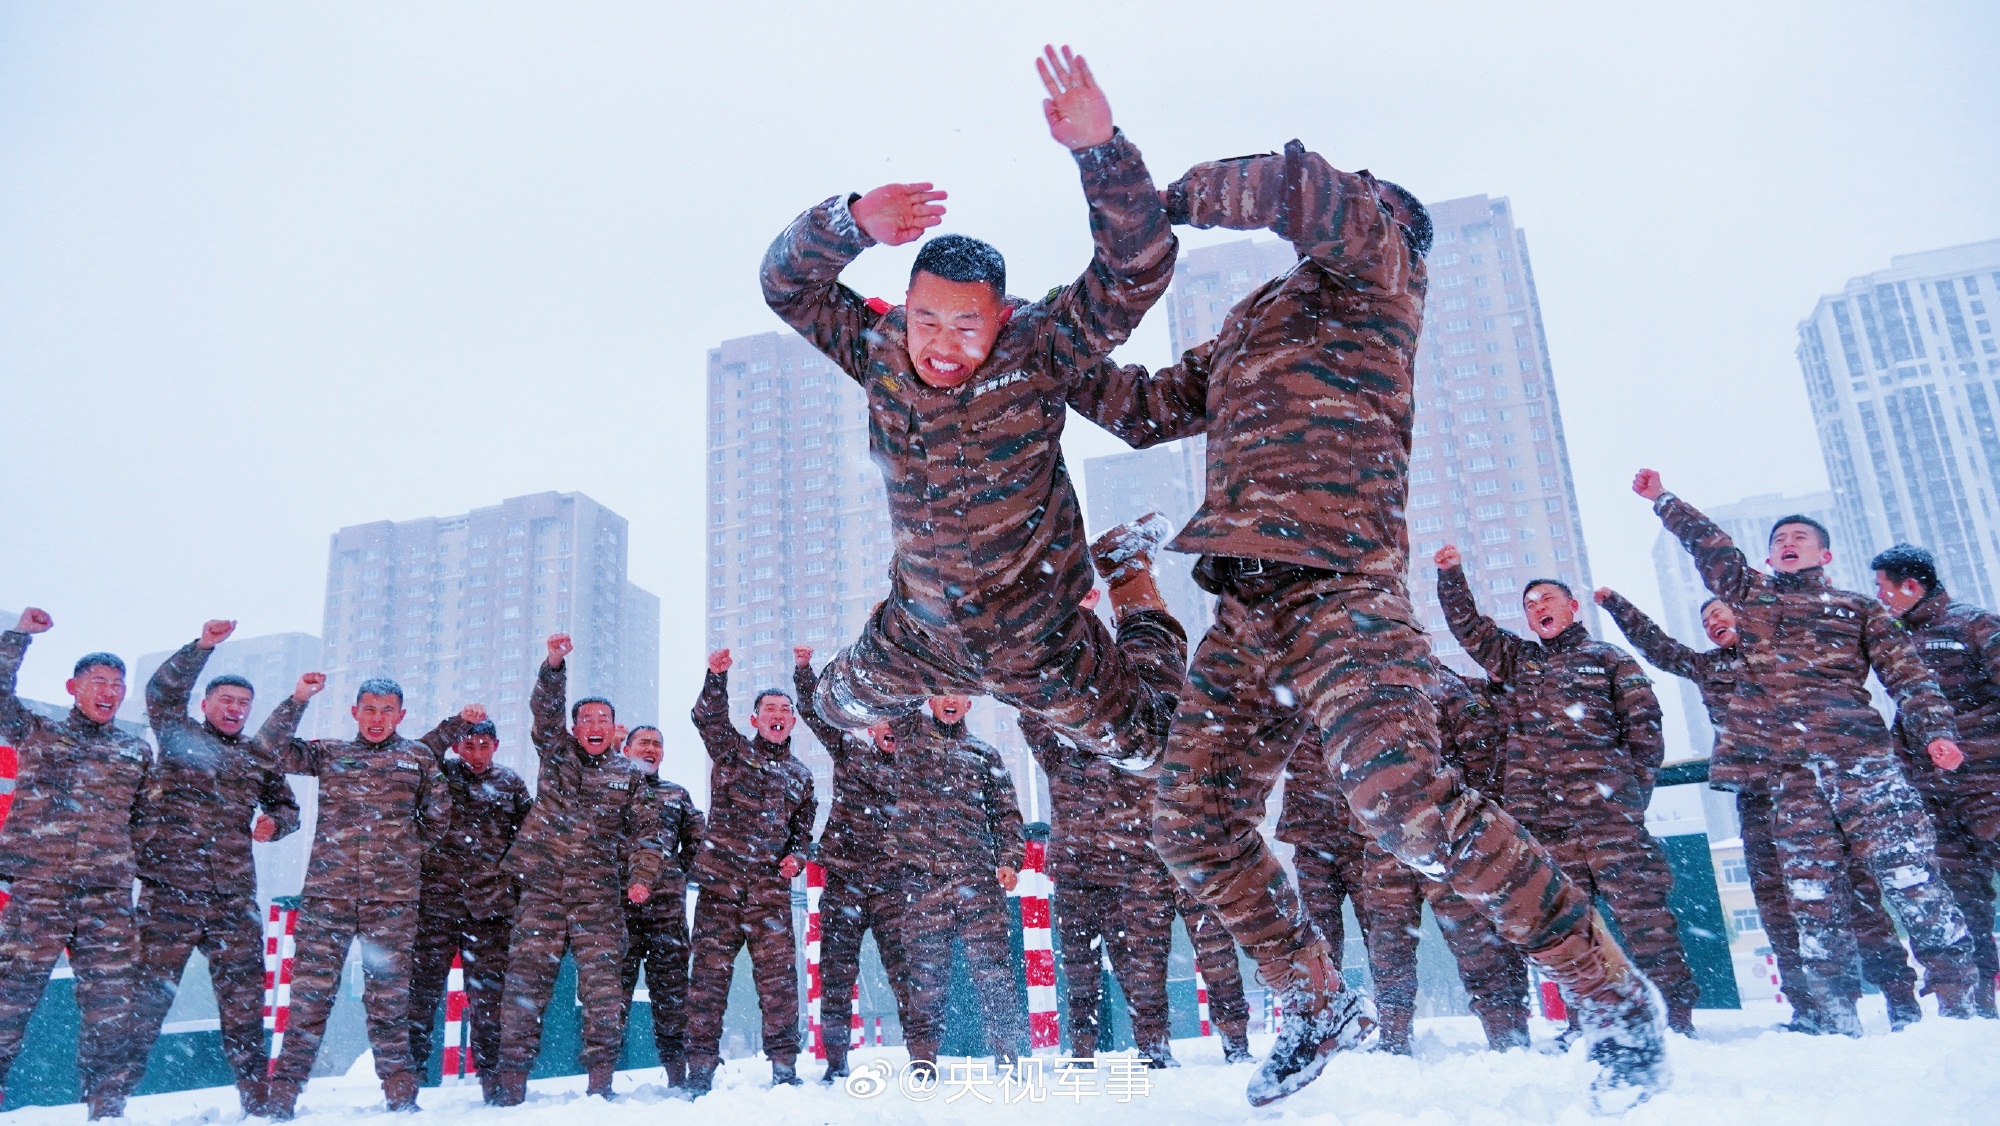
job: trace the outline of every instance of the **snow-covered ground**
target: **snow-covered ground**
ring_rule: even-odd
[[[1216,1039],[1176,1041],[1180,1070],[1144,1073],[1151,1092],[1120,1095],[1105,1088],[1120,1081],[1107,1067],[1079,1094],[1063,1094],[1051,1075],[1043,1102],[1014,1101],[994,1083],[966,1082],[918,1102],[893,1087],[877,1097],[859,1098],[838,1086],[767,1089],[768,1067],[760,1058],[726,1064],[711,1095],[689,1104],[666,1091],[657,1070],[622,1073],[611,1104],[582,1097],[582,1077],[538,1082],[521,1108],[489,1109],[480,1104],[476,1085],[423,1091],[424,1122],[492,1126],[639,1126],[879,1124],[1036,1122],[1060,1126],[1176,1123],[1281,1122],[1355,1126],[1594,1122],[1584,1097],[1591,1066],[1579,1046],[1565,1056],[1480,1051],[1477,1025],[1470,1017],[1419,1021],[1418,1053],[1413,1060],[1367,1054],[1338,1058],[1316,1083],[1288,1101],[1257,1111],[1246,1106],[1242,1091],[1255,1065],[1224,1066]],[[1879,998],[1862,1006],[1870,1035],[1863,1039],[1814,1038],[1771,1031],[1789,1010],[1763,1003],[1741,1012],[1699,1012],[1700,1039],[1673,1041],[1674,1088],[1625,1116],[1626,1123],[1782,1126],[2000,1124],[2000,1022],[1927,1022],[1889,1036]],[[389,1119],[365,1057],[346,1078],[314,1081],[301,1102],[299,1121],[319,1126]],[[127,1114],[144,1126],[189,1126],[238,1120],[233,1090],[213,1089],[135,1098]],[[84,1120],[81,1106],[22,1109],[5,1116],[10,1126],[74,1126]],[[900,1049],[868,1049],[855,1053],[855,1064],[903,1062]],[[1538,1043],[1555,1030],[1542,1025]]]

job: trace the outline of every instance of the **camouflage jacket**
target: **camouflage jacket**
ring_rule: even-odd
[[[356,740],[299,740],[293,735],[307,705],[287,694],[267,720],[259,739],[269,736],[284,773],[317,777],[318,789],[315,835],[302,895],[309,897],[355,901],[420,902],[422,861],[430,843],[448,830],[451,819],[451,800],[428,747],[395,734],[379,744]]]
[[[1172,405],[1206,400],[1198,420],[1191,409],[1154,426],[1166,438],[1206,429],[1206,498],[1170,546],[1184,552],[1286,562],[1365,577],[1364,584],[1400,594],[1405,590],[1408,550],[1405,510],[1414,407],[1413,376],[1426,288],[1425,266],[1389,213],[1376,180],[1369,173],[1342,173],[1294,140],[1280,153],[1200,164],[1166,190],[1168,215],[1199,228],[1266,229],[1293,243],[1301,259],[1293,269],[1258,288],[1232,308],[1218,336],[1186,352],[1178,365],[1152,372],[1155,401]]]
[[[1906,775],[1926,789],[1949,789],[1952,779],[1972,775],[2000,774],[2000,616],[1963,602],[1954,601],[1941,585],[1900,619],[1911,633],[1918,655],[1931,670],[1941,692],[1954,711],[1958,745],[1966,760],[1955,772],[1939,772],[1929,758],[1925,744],[1915,741],[1903,723],[1897,724]]]
[[[257,889],[251,832],[253,820],[260,811],[274,820],[278,840],[299,828],[301,811],[277,765],[276,730],[268,724],[257,735],[227,735],[188,713],[193,689],[213,651],[189,642],[162,664],[146,686],[146,708],[159,750],[134,818],[133,835],[140,878],[186,895],[255,897]]]
[[[1049,783],[1051,833],[1047,847],[1048,874],[1059,887],[1067,885],[1126,887],[1167,874],[1150,841],[1157,780],[1119,769],[1103,756],[1081,748],[1045,723],[1023,713],[1019,727]]]
[[[905,309],[866,301],[838,281],[840,271],[872,243],[855,223],[847,199],[835,196],[801,215],[773,242],[762,267],[763,290],[769,307],[867,390],[871,450],[884,475],[896,546],[890,597],[915,608],[920,619],[978,635],[1033,636],[1071,613],[1092,585],[1082,518],[1061,452],[1067,402],[1114,370],[1100,362],[1129,336],[1171,281],[1176,244],[1139,151],[1122,135],[1076,155],[1089,208],[1095,256],[1078,280],[1033,303],[1009,298],[1009,319],[982,365],[956,389],[933,388],[918,379],[906,350]],[[1113,415],[1116,405],[1098,400],[1095,411]]]
[[[530,888],[560,887],[565,897],[597,903],[626,901],[624,891],[630,884],[657,886],[663,865],[658,809],[648,783],[649,775],[614,749],[590,755],[567,728],[567,664],[553,669],[544,662],[537,665],[537,681],[531,694],[532,736],[539,762],[535,801],[505,858],[505,868]]]
[[[1790,574],[1765,574],[1754,569],[1726,533],[1690,505],[1667,492],[1654,504],[1666,527],[1688,549],[1710,591],[1735,609],[1743,665],[1730,706],[1734,737],[1742,754],[1777,768],[1820,760],[1847,764],[1860,757],[1892,755],[1888,728],[1870,701],[1866,678],[1873,670],[1898,706],[1899,717],[1919,746],[1956,735],[1952,711],[1905,629],[1874,598],[1833,588],[1819,567]]]
[[[1461,568],[1449,568],[1438,573],[1438,596],[1453,635],[1496,682],[1506,685],[1509,728],[1502,802],[1516,817],[1545,833],[1622,821],[1641,824],[1664,753],[1660,707],[1649,680],[1632,656],[1614,646],[1591,639],[1580,622],[1549,640],[1531,641],[1503,630],[1478,611]]]
[[[1646,660],[1658,668],[1693,682],[1699,691],[1716,739],[1711,753],[1709,781],[1712,788],[1734,791],[1756,783],[1752,780],[1761,777],[1761,763],[1745,755],[1731,736],[1729,708],[1744,666],[1739,645],[1698,652],[1676,640],[1628,600],[1613,592],[1602,603],[1622,632]]]
[[[446,719],[419,741],[430,751],[451,802],[448,830],[432,841],[422,863],[422,907],[427,911],[479,919],[510,917],[519,898],[515,878],[504,869],[504,859],[533,804],[526,782],[516,772],[496,762],[478,774],[463,760],[447,752],[461,740],[470,724],[455,716]]]
[[[892,824],[896,791],[896,763],[892,753],[876,745],[866,734],[846,732],[823,721],[812,708],[818,678],[810,667],[796,667],[795,682],[802,717],[829,754],[833,765],[833,797],[828,817],[817,843],[815,860],[827,868],[870,874],[880,871],[888,858],[884,848]],[[910,726],[915,716],[898,722],[899,731]]]
[[[1504,768],[1508,729],[1504,686],[1485,678],[1466,678],[1439,663],[1431,695],[1437,707],[1442,751],[1447,763],[1459,770],[1466,785],[1498,800],[1504,794]]]
[[[705,837],[688,877],[707,893],[740,900],[756,893],[775,894],[789,887],[778,866],[786,856],[806,857],[817,813],[817,797],[811,771],[791,754],[790,741],[774,745],[761,736],[745,737],[733,724],[728,713],[727,674],[709,673],[691,716],[711,760],[709,811]]]
[[[0,831],[0,880],[34,880],[79,889],[129,889],[137,871],[132,836],[134,815],[148,775],[151,751],[145,741],[110,724],[98,725],[74,708],[61,720],[48,720],[29,710],[16,695],[17,676],[32,635],[8,630],[0,633],[0,743],[14,746],[18,760],[12,809]]]
[[[890,835],[891,854],[903,868],[944,882],[992,881],[999,867],[1020,869],[1025,853],[1023,825],[1010,775],[998,751],[970,734],[963,722],[945,725],[925,711],[902,732],[896,755],[907,768],[899,772],[896,811]]]
[[[649,777],[649,788],[657,805],[664,862],[660,877],[645,904],[627,904],[628,918],[659,922],[677,913],[684,924],[686,919],[688,874],[698,854],[705,833],[706,817],[695,807],[690,792],[682,786],[654,775]]]

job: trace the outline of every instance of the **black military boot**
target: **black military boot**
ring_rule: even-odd
[[[1565,995],[1574,999],[1578,1020],[1599,1071],[1592,1083],[1592,1106],[1600,1114],[1619,1114],[1664,1089],[1671,1077],[1665,1054],[1665,1005],[1654,985],[1629,961],[1594,911],[1587,927],[1555,944],[1531,953],[1565,988]]]
[[[1413,1054],[1412,1046],[1414,1013],[1413,1006],[1397,1005],[1377,1005],[1380,1034],[1376,1050],[1393,1054],[1408,1056]]]
[[[124,1118],[125,1097],[118,1094],[99,1092],[90,1095],[86,1100],[89,1121],[120,1119]]]
[[[1249,1048],[1246,1028],[1221,1028],[1220,1037],[1223,1043],[1225,1063],[1232,1064],[1247,1062],[1253,1058]]]
[[[417,1102],[419,1082],[414,1074],[407,1072],[398,1072],[382,1080],[382,1088],[390,1112],[414,1113],[420,1109]]]
[[[1180,1063],[1172,1055],[1170,1041],[1164,1038],[1153,1044],[1139,1046],[1140,1052],[1147,1062],[1148,1069],[1180,1068]]]
[[[771,1057],[772,1086],[799,1086],[802,1082],[796,1071],[795,1057]]]
[[[689,1061],[684,1089],[693,1097],[700,1097],[709,1093],[712,1088],[715,1065],[711,1063]]]
[[[662,1064],[666,1081],[671,1088],[681,1088],[685,1086],[688,1070],[685,1056],[681,1054],[673,1054],[663,1059]]]
[[[1151,570],[1153,553],[1172,535],[1173,527],[1164,515],[1154,511],[1135,520],[1117,526],[1096,539],[1089,548],[1095,569],[1108,585],[1114,585],[1139,572]]]
[[[1899,984],[1882,989],[1892,1030],[1897,1031],[1922,1020],[1922,1009],[1913,989]]]
[[[1259,971],[1266,984],[1278,989],[1283,1018],[1272,1052],[1251,1081],[1246,1092],[1251,1105],[1262,1106],[1289,1096],[1319,1077],[1332,1053],[1364,1047],[1378,1025],[1371,1003],[1356,991],[1344,988],[1325,942],[1316,942],[1286,963]]]
[[[588,1073],[586,1096],[598,1096],[608,1100],[612,1099],[615,1074],[615,1064],[592,1066]]]
[[[491,1101],[493,1105],[507,1107],[520,1105],[525,1101],[527,1088],[528,1075],[527,1071],[503,1070],[498,1075],[496,1095]]]
[[[1526,1007],[1519,1004],[1502,1004],[1495,1006],[1479,1006],[1476,1010],[1490,1050],[1498,1052],[1530,1048],[1532,1044]]]
[[[295,1115],[295,1108],[300,1089],[297,1083],[279,1079],[270,1079],[265,1085],[264,1116],[274,1121],[291,1121]]]

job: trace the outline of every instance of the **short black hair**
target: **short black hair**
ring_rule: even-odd
[[[610,700],[602,696],[587,696],[579,699],[572,704],[571,711],[571,719],[573,724],[577,721],[582,707],[589,704],[601,704],[611,711],[614,721],[616,716],[615,707]]]
[[[1935,557],[1930,551],[1922,547],[1905,543],[1899,543],[1877,554],[1870,562],[1870,569],[1881,572],[1897,584],[1914,578],[1928,594],[1935,591],[1941,586],[1937,572]]]
[[[985,283],[993,289],[996,295],[1005,295],[1006,269],[1004,258],[996,248],[981,240],[958,234],[947,234],[931,240],[920,249],[912,268],[911,281],[920,273],[929,273],[948,281]]]
[[[490,720],[484,720],[473,724],[465,730],[461,738],[486,737],[498,739],[498,732],[495,723]]]
[[[234,674],[222,674],[211,679],[205,687],[204,696],[211,694],[221,687],[239,687],[251,692],[254,696],[254,686],[244,677]]]
[[[752,710],[754,712],[759,709],[764,698],[775,696],[784,698],[788,702],[797,705],[790,693],[778,688],[765,688],[757,694],[753,701]]]
[[[80,678],[91,668],[106,667],[116,671],[122,678],[127,671],[124,661],[114,654],[100,651],[86,654],[77,661],[73,669],[72,678]]]
[[[1710,606],[1722,602],[1725,606],[1729,605],[1719,596],[1711,596],[1698,606],[1698,617],[1705,616],[1707,610]]]
[[[663,742],[665,737],[659,727],[652,725],[639,725],[628,730],[626,741],[628,745],[632,738],[642,731],[651,731],[661,736]]]
[[[1767,546],[1783,526],[1796,524],[1811,527],[1818,536],[1822,550],[1831,550],[1831,536],[1824,524],[1810,517],[1802,514],[1793,514],[1779,519],[1773,523],[1770,535],[1767,539]]]
[[[1553,586],[1563,591],[1564,594],[1574,600],[1575,596],[1571,587],[1564,581],[1557,578],[1546,577],[1530,579],[1522,588],[1522,598],[1525,600],[1529,592],[1539,586]]]
[[[394,696],[400,706],[405,700],[403,689],[395,680],[382,677],[366,679],[358,687],[356,697],[357,706],[365,695]]]
[[[1400,185],[1390,181],[1378,180],[1378,184],[1392,199],[1393,204],[1407,213],[1408,221],[1404,223],[1399,217],[1398,222],[1413,253],[1420,258],[1427,255],[1432,246],[1434,238],[1433,223],[1426,206],[1411,193]]]

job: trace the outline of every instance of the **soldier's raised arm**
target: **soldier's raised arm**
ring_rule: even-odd
[[[1634,476],[1633,491],[1651,503],[1668,531],[1676,537],[1690,554],[1708,589],[1726,602],[1742,604],[1761,579],[1743,552],[1724,531],[1691,505],[1665,490],[1659,474],[1651,469],[1642,469]]]
[[[1613,714],[1619,730],[1619,739],[1641,784],[1642,802],[1649,802],[1657,775],[1664,758],[1664,744],[1661,709],[1651,682],[1637,662],[1621,651],[1609,671]]]
[[[691,712],[691,719],[703,741],[711,760],[718,762],[739,758],[749,746],[748,741],[734,725],[728,712],[728,673],[733,663],[730,651],[725,649],[710,654],[703,687]]]
[[[797,712],[822,745],[838,769],[842,766],[846,757],[846,732],[822,719],[813,706],[818,678],[811,665],[814,650],[809,646],[794,647],[794,682],[797,695]]]
[[[205,624],[199,637],[173,653],[148,680],[145,697],[149,723],[157,733],[169,725],[191,723],[188,708],[196,684],[215,647],[233,633],[236,622],[228,620],[211,620]]]
[[[1389,209],[1383,185],[1368,173],[1344,173],[1294,139],[1281,152],[1202,163],[1168,186],[1164,194],[1169,221],[1201,228],[1267,229],[1293,244],[1295,250],[1350,287],[1391,293],[1405,287],[1415,256]]]
[[[1521,653],[1526,643],[1520,638],[1499,628],[1493,620],[1479,611],[1463,570],[1461,556],[1455,546],[1447,545],[1436,553],[1438,597],[1452,634],[1472,657],[1497,681],[1508,683],[1515,679]]]
[[[468,704],[458,713],[447,717],[416,740],[428,750],[436,763],[443,764],[446,754],[463,739],[473,726],[486,721],[488,716],[483,704]]]
[[[0,739],[17,744],[26,740],[42,723],[41,719],[21,703],[16,692],[19,669],[33,636],[52,628],[52,620],[46,612],[32,606],[22,611],[14,628],[0,634]]]
[[[540,759],[545,761],[565,747],[568,730],[564,723],[567,700],[567,656],[575,650],[570,635],[556,632],[546,640],[547,656],[537,669],[537,678],[531,694],[530,707],[532,720],[531,737]]]
[[[1666,672],[1691,680],[1699,680],[1699,653],[1671,636],[1633,603],[1609,588],[1601,588],[1594,595],[1596,601],[1605,608],[1626,638],[1635,646],[1647,661]]]
[[[1068,405],[1137,450],[1205,432],[1211,356],[1216,342],[1210,339],[1183,353],[1180,363],[1149,371],[1139,364],[1120,364],[1107,360],[1080,373],[1069,391]]]
[[[326,678],[323,673],[309,672],[301,676],[293,692],[278,704],[251,741],[251,745],[266,769],[283,774],[318,775],[318,748],[315,742],[296,738],[296,729],[311,700],[325,688]]]

